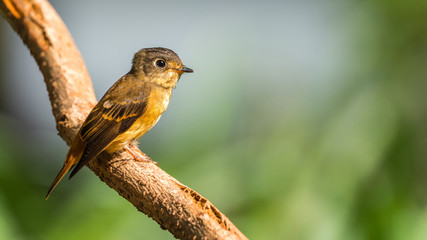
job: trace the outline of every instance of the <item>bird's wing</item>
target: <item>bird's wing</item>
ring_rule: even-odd
[[[76,137],[80,137],[82,141],[86,143],[84,151],[80,160],[71,173],[70,178],[76,174],[86,163],[95,157],[100,153],[120,134],[128,130],[133,123],[145,112],[147,104],[147,97],[141,94],[138,98],[130,100],[118,101],[106,100],[101,104],[99,104],[93,109],[80,129],[80,134]]]

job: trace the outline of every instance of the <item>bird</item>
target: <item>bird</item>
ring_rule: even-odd
[[[52,191],[71,168],[70,179],[85,165],[104,151],[111,153],[126,150],[137,160],[144,160],[139,152],[135,152],[135,141],[149,131],[157,122],[169,104],[172,92],[183,73],[193,73],[192,69],[183,65],[178,55],[170,49],[159,47],[142,49],[134,54],[130,71],[113,84],[91,111],[79,130],[68,151],[62,168],[52,183],[45,198],[48,199]]]

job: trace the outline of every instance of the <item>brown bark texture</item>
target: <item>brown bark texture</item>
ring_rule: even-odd
[[[0,11],[3,16],[22,39],[36,61],[43,75],[48,92],[59,135],[70,145],[79,128],[92,108],[96,104],[96,100],[91,81],[83,60],[67,28],[49,2],[45,0],[0,0]],[[132,160],[132,156],[125,152],[112,155],[104,153],[89,163],[88,167],[103,181],[131,203],[138,209],[159,223],[162,229],[167,229],[178,239],[247,239],[235,226],[231,221],[205,198],[193,190],[185,186],[162,170],[152,162],[139,162]]]

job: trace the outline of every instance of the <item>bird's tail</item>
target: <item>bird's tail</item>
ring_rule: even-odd
[[[62,168],[52,183],[49,189],[45,198],[46,200],[48,199],[50,194],[60,181],[65,175],[74,165],[78,163],[82,155],[82,153],[84,148],[84,144],[82,140],[80,139],[79,134],[78,134],[74,140],[67,154],[64,164]]]
[[[51,185],[49,189],[45,198],[46,200],[50,197],[49,196],[53,190],[57,185],[59,182],[65,175],[68,171],[73,165],[71,164],[67,164],[63,166],[63,167],[54,180]]]

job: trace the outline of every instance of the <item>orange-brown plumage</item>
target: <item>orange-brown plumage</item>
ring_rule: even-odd
[[[71,145],[66,157],[63,167],[51,185],[46,196],[46,200],[54,188],[69,170],[74,166],[69,178],[75,174],[88,162],[99,155],[103,150],[112,153],[121,150],[143,135],[153,127],[166,109],[170,99],[172,91],[183,72],[192,72],[192,70],[183,66],[181,60],[172,50],[162,48],[143,49],[135,54],[131,71],[117,81],[105,94],[92,110],[83,124]]]

